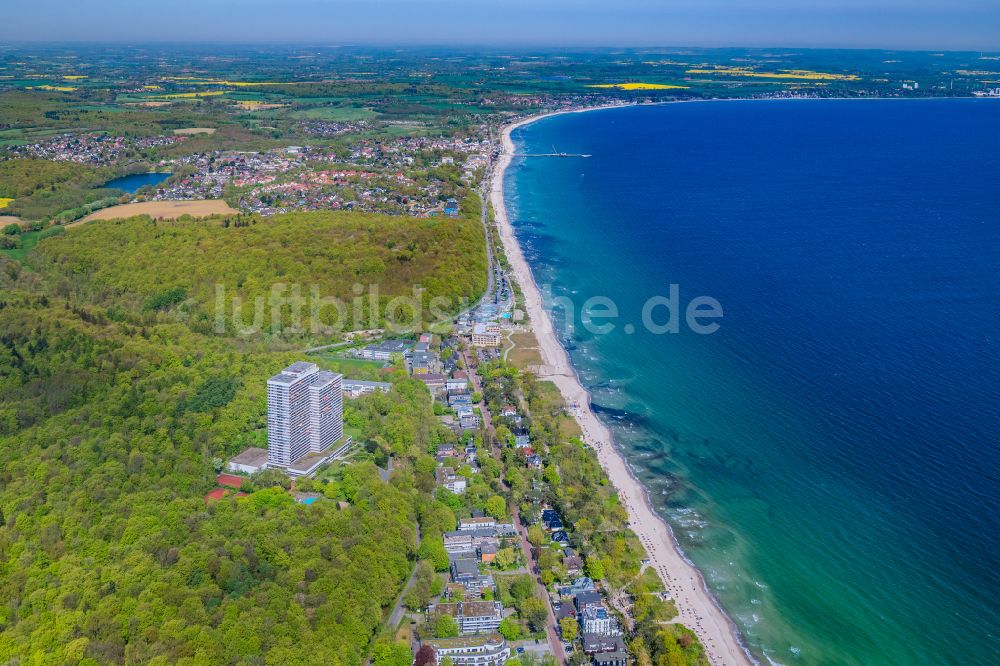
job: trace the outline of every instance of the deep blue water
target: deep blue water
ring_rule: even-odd
[[[613,332],[596,336],[582,328],[578,311],[565,340],[581,377],[681,541],[759,655],[787,664],[1000,664],[1000,140],[1000,105],[990,100],[716,101],[554,116],[514,132],[522,152],[592,153],[592,159],[519,157],[508,172],[506,190],[514,225],[539,283],[580,307],[589,296],[608,295],[621,312]],[[716,334],[653,334],[643,328],[639,314],[648,297],[669,294],[669,284],[678,284],[681,305],[702,294],[717,299],[725,312]]]
[[[134,193],[143,187],[149,185],[155,185],[169,178],[172,174],[168,173],[150,172],[129,175],[114,179],[107,182],[102,187],[119,189],[129,193]]]

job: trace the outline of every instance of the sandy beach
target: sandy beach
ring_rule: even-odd
[[[511,161],[515,149],[510,135],[514,129],[551,115],[589,111],[614,107],[596,107],[538,115],[507,125],[502,134],[503,151],[490,183],[490,198],[495,210],[499,233],[515,279],[523,291],[526,309],[539,344],[542,364],[538,369],[538,377],[555,383],[582,428],[585,440],[596,452],[600,462],[618,491],[630,515],[631,527],[647,549],[651,566],[658,572],[681,613],[677,621],[693,629],[704,644],[711,664],[748,666],[756,663],[742,645],[736,627],[707,589],[701,573],[684,558],[669,526],[652,508],[645,488],[634,476],[614,443],[612,433],[591,411],[589,394],[581,385],[565,350],[556,337],[551,321],[543,308],[540,292],[513,232],[505,207],[503,195],[504,173]]]

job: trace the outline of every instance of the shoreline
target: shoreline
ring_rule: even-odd
[[[536,372],[539,379],[553,381],[583,432],[583,439],[596,453],[600,463],[619,494],[630,516],[630,527],[646,548],[651,567],[656,570],[676,604],[680,615],[674,620],[693,630],[701,641],[711,664],[748,666],[758,664],[749,651],[735,623],[725,612],[709,588],[702,574],[685,555],[668,524],[652,507],[648,490],[637,478],[617,446],[610,430],[590,408],[590,393],[583,386],[567,352],[557,338],[550,318],[543,306],[540,292],[518,242],[507,214],[504,197],[504,175],[513,158],[515,148],[510,134],[518,128],[552,116],[634,106],[630,104],[614,104],[542,113],[506,124],[502,130],[502,153],[489,181],[489,198],[493,206],[499,235],[513,274],[522,291],[528,316],[539,347],[542,363]]]

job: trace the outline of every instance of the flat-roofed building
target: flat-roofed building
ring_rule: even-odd
[[[480,324],[474,325],[471,335],[471,342],[473,346],[486,347],[498,347],[501,342],[501,335],[498,329],[488,324]]]
[[[468,375],[461,371],[455,371],[452,376],[453,377],[447,379],[445,388],[449,391],[462,390],[468,389],[469,385]]]
[[[388,382],[373,381],[343,378],[342,383],[343,393],[349,397],[354,398],[370,393],[381,392],[387,393],[391,390],[392,384]]]
[[[417,378],[424,383],[432,394],[433,395],[437,395],[441,393],[445,390],[446,378],[444,375],[437,373],[427,373],[418,375]]]
[[[510,656],[510,649],[500,634],[491,633],[486,635],[436,639],[429,639],[424,642],[434,649],[436,666],[440,666],[445,658],[450,658],[454,666],[502,666]]]
[[[412,342],[405,340],[389,340],[370,345],[364,348],[361,352],[362,358],[373,360],[379,360],[386,361],[391,360],[394,354],[403,354],[410,346]]]
[[[229,471],[247,474],[253,474],[267,467],[268,461],[268,450],[257,447],[250,447],[228,461],[227,468]]]
[[[446,551],[451,554],[460,554],[467,553],[474,554],[481,545],[488,543],[499,545],[499,538],[496,528],[477,529],[457,530],[444,533],[443,538]]]

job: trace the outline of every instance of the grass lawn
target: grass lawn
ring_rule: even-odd
[[[556,385],[550,381],[538,381],[537,388],[545,405],[545,411],[548,411],[549,407],[557,405],[565,408],[565,403]],[[582,435],[582,431],[579,425],[573,417],[567,413],[563,413],[560,418],[560,428],[565,437],[578,437]]]
[[[321,360],[323,366],[331,370],[345,375],[352,379],[357,379],[373,381],[389,381],[383,369],[387,366],[384,361],[377,361],[341,356],[334,352],[326,352],[315,355]]]
[[[520,368],[525,368],[532,365],[541,365],[542,359],[538,347],[537,340],[532,332],[519,332],[510,335],[510,340],[516,345],[510,351],[507,356],[507,360],[512,364]]]
[[[0,255],[6,256],[17,261],[23,261],[27,255],[38,243],[43,238],[64,232],[64,227],[51,227],[38,231],[32,231],[20,233],[21,244],[21,248],[11,249],[0,249]]]

